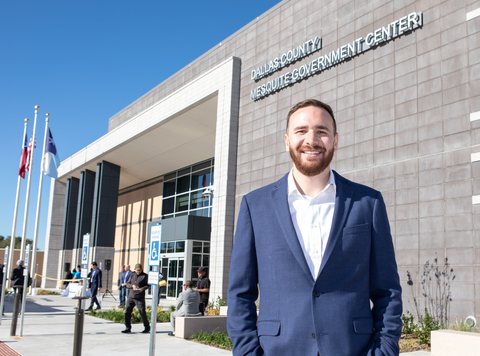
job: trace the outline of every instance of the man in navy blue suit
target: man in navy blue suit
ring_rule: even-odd
[[[94,304],[97,304],[97,310],[101,309],[101,306],[97,298],[97,293],[101,291],[102,285],[102,272],[98,267],[97,263],[93,261],[91,265],[92,271],[90,276],[89,287],[92,296],[91,299],[91,304],[89,308],[86,310],[92,310],[94,306]]]
[[[233,343],[233,355],[304,356],[393,356],[399,353],[398,342],[402,327],[401,316],[402,312],[401,291],[391,234],[384,201],[380,192],[345,179],[329,167],[338,146],[338,135],[333,110],[326,104],[312,98],[296,104],[288,114],[285,144],[293,163],[293,169],[277,182],[249,193],[243,198],[238,218],[229,279],[227,328]],[[260,305],[258,319],[255,304],[260,294]]]

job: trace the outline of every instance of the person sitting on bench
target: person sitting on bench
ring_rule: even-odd
[[[200,301],[200,297],[199,293],[194,290],[192,281],[186,280],[184,287],[184,291],[180,294],[178,298],[176,307],[176,311],[170,314],[170,319],[173,331],[168,333],[169,336],[175,336],[175,318],[179,316],[199,316],[203,315],[199,311],[198,306]]]

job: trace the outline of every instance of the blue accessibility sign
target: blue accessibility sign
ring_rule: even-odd
[[[149,266],[159,266],[160,264],[160,248],[162,229],[162,224],[158,224],[151,227],[150,245],[149,252]]]

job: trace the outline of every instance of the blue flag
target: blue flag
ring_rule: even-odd
[[[58,176],[57,169],[60,164],[60,161],[58,157],[57,152],[56,146],[51,133],[50,128],[48,128],[48,133],[47,144],[45,150],[43,172],[44,170],[44,174],[57,179]]]

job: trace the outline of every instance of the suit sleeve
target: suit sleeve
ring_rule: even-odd
[[[395,258],[395,254],[385,204],[379,192],[374,205],[373,214],[370,268],[370,299],[373,305],[372,309],[372,313],[374,324],[374,332],[367,355],[370,356],[391,356],[398,355],[399,351],[399,347],[398,342],[401,335],[402,325],[401,317],[402,313],[402,309],[401,288]]]
[[[255,239],[251,216],[246,197],[244,197],[241,206],[237,223],[229,280],[227,329],[233,344],[232,356],[249,355],[255,356],[264,354],[259,342],[256,325],[257,319],[256,307],[255,302],[258,297],[258,270],[256,254]]]
[[[179,296],[177,301],[176,308],[177,311],[180,310],[180,309],[183,304],[183,297],[184,293],[182,291]]]
[[[98,288],[102,288],[102,272],[99,268],[98,279]]]

